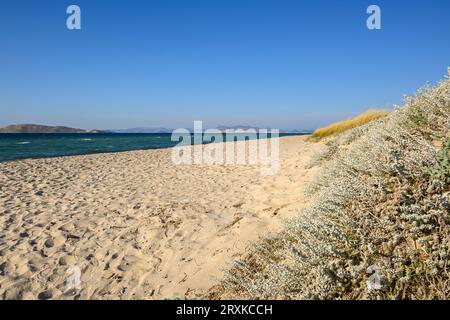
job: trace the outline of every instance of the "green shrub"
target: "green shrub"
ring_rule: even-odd
[[[439,151],[436,156],[436,161],[437,163],[433,166],[425,170],[425,175],[431,179],[440,181],[445,183],[450,184],[450,136],[444,142],[442,150]]]

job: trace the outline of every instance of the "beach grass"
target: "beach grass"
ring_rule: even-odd
[[[375,120],[385,117],[389,112],[385,110],[375,109],[371,109],[353,118],[337,122],[329,125],[325,127],[319,128],[314,131],[310,137],[313,141],[318,141],[326,137],[338,134],[362,125]]]

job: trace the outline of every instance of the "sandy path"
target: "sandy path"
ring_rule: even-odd
[[[306,142],[304,137],[285,137],[280,139],[280,170],[275,176],[262,176],[256,166],[227,166],[171,165],[170,149],[18,161],[0,164],[0,299],[74,299],[155,299],[179,297],[195,297],[214,284],[215,280],[236,256],[244,251],[249,242],[265,234],[279,230],[282,219],[293,215],[305,202],[302,190],[313,174],[313,170],[306,170],[305,165],[312,154],[322,146]],[[81,290],[67,290],[66,283],[70,266],[78,266],[81,272]]]

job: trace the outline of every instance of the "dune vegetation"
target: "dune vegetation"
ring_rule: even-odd
[[[211,298],[338,299],[450,299],[450,72],[449,68],[449,75],[434,87],[427,85],[388,114],[334,136],[325,150],[311,161],[310,166],[321,165],[321,169],[308,189],[311,200],[308,206],[300,211],[298,217],[287,221],[283,233],[259,241],[247,256],[236,262],[220,285],[210,291]]]
[[[385,117],[389,112],[385,110],[371,109],[353,118],[337,122],[325,127],[316,129],[311,135],[311,139],[317,141],[327,137],[335,135],[344,132],[353,128],[358,127],[369,122]]]

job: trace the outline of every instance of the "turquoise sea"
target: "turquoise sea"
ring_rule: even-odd
[[[120,133],[90,134],[12,134],[0,133],[0,162],[20,159],[37,158],[88,154],[137,150],[154,149],[172,147],[178,144],[178,141],[171,141],[171,133],[152,133],[142,134]],[[279,134],[281,136],[294,135],[292,134]]]

